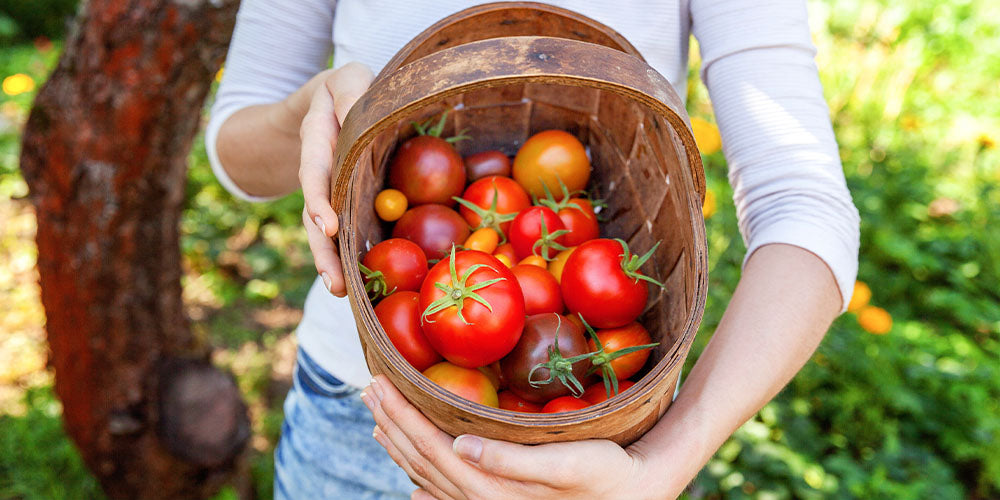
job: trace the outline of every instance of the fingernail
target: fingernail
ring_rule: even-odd
[[[363,390],[360,396],[362,400],[368,409],[373,412],[375,411],[375,404],[372,399],[367,389]]]
[[[332,286],[332,281],[329,276],[326,272],[322,272],[321,277],[327,290],[332,294],[333,294],[333,292],[331,288]]]
[[[454,440],[453,445],[453,450],[462,459],[472,462],[478,462],[481,457],[483,449],[483,443],[481,439],[475,436],[467,435],[461,435]]]
[[[384,394],[383,390],[377,380],[373,378],[371,381],[370,386],[373,390],[376,396],[380,401],[384,398]]]
[[[322,219],[318,216],[314,216],[314,223],[320,228],[322,233],[326,236],[326,228],[325,224]]]
[[[378,425],[376,425],[373,429],[372,435],[375,440],[381,443],[382,443],[382,441],[385,437],[384,433],[382,432]]]

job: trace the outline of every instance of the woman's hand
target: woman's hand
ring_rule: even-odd
[[[679,492],[667,492],[651,481],[644,457],[632,447],[625,449],[608,440],[594,440],[527,446],[466,435],[453,438],[439,429],[410,404],[385,376],[377,376],[362,393],[362,398],[373,414],[377,424],[372,435],[388,452],[391,457],[421,487],[412,495],[413,499],[519,499],[671,498]]]
[[[338,251],[332,239],[338,232],[339,220],[331,205],[331,179],[333,155],[341,125],[349,110],[369,86],[373,78],[371,70],[359,63],[350,63],[340,68],[321,73],[288,99],[285,103],[294,113],[299,112],[308,98],[308,107],[303,116],[299,130],[301,152],[298,176],[304,199],[303,221],[316,268],[328,290],[336,296],[343,297],[346,293]]]

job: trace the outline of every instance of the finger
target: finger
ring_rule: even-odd
[[[335,296],[343,297],[347,294],[340,261],[334,241],[329,236],[325,235],[315,221],[310,219],[308,213],[304,208],[303,215],[303,224],[306,230],[307,238],[317,271],[320,275],[327,290]]]
[[[395,448],[400,455],[402,462],[406,464],[403,470],[408,470],[411,477],[420,479],[419,486],[434,485],[429,491],[434,492],[435,496],[446,498],[466,499],[466,497],[457,487],[416,450],[409,440],[392,421],[388,419],[378,406],[378,402],[367,395],[363,393],[363,399],[367,396],[366,404],[371,404],[370,408],[377,422],[377,426],[388,438],[389,443]],[[437,491],[441,492],[440,496]]]
[[[580,483],[581,478],[588,475],[594,464],[588,463],[586,457],[608,457],[608,453],[626,453],[621,448],[609,441],[583,441],[529,446],[468,435],[462,435],[455,439],[453,447],[457,456],[476,464],[484,471],[501,478],[528,483],[538,483],[555,488],[568,488]]]
[[[320,220],[316,223],[329,238],[335,235],[339,227],[339,221],[330,204],[330,174],[333,155],[333,144],[339,131],[339,124],[336,119],[333,98],[325,87],[321,87],[315,92],[308,111],[302,121],[300,128],[301,150],[299,176],[306,208],[311,221]]]
[[[411,500],[435,500],[437,497],[427,491],[428,490],[419,489],[414,491],[411,495]]]
[[[390,457],[410,478],[419,488],[417,491],[423,490],[427,494],[439,498],[449,498],[435,486],[426,479],[416,474],[410,466],[403,455],[377,424],[373,430],[373,437],[379,444],[385,448]],[[427,493],[432,491],[436,493]]]
[[[333,97],[336,116],[339,124],[343,123],[349,111],[368,88],[374,78],[372,71],[362,63],[352,62],[340,68],[325,82],[329,92]]]

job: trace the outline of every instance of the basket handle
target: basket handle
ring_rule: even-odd
[[[699,167],[700,160],[686,117],[683,104],[670,83],[640,58],[601,45],[554,37],[523,36],[487,39],[448,48],[421,58],[375,81],[350,110],[344,121],[335,149],[331,191],[331,204],[336,213],[342,213],[354,170],[362,153],[379,134],[427,105],[471,90],[520,83],[545,83],[594,88],[617,93],[644,104],[666,118],[684,143],[696,188],[703,194],[705,189],[704,174]]]

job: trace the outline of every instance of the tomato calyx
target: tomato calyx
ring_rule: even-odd
[[[436,125],[433,117],[422,123],[415,122],[411,122],[418,134],[440,138],[444,128],[448,111],[444,111]],[[458,135],[444,139],[448,143],[453,144],[463,140],[468,140],[472,138],[464,134],[468,129],[464,129],[458,132]]]
[[[627,276],[635,279],[637,283],[640,279],[656,285],[661,288],[665,288],[664,284],[654,279],[639,272],[638,271],[651,257],[662,241],[658,241],[647,253],[641,256],[631,254],[626,242],[618,237],[614,239],[622,246],[623,250],[621,265],[622,269]]]
[[[536,389],[557,380],[570,390],[573,396],[579,398],[585,390],[582,384],[572,372],[573,364],[595,356],[596,352],[583,354],[567,358],[563,357],[558,346],[558,333],[562,321],[560,317],[554,338],[553,344],[547,348],[549,361],[537,364],[529,372],[527,378],[529,384]],[[544,380],[535,380],[532,375],[541,368],[547,368],[550,376]]]
[[[628,354],[657,346],[660,343],[653,343],[628,347],[609,353],[605,351],[604,347],[595,331],[578,312],[578,316],[587,332],[591,336],[597,347],[597,351],[590,353],[591,357],[592,366],[587,373],[588,376],[600,370],[602,379],[606,390],[606,394],[608,398],[612,397],[619,394],[619,382],[617,376],[611,363],[613,360]]]
[[[451,280],[450,285],[438,282],[434,283],[435,287],[444,293],[442,297],[430,303],[421,316],[421,322],[435,322],[426,317],[451,307],[457,307],[456,315],[465,325],[472,325],[465,318],[463,314],[465,299],[471,299],[483,305],[492,313],[493,309],[492,305],[482,297],[476,291],[506,279],[502,277],[486,280],[474,285],[466,285],[470,276],[476,271],[482,268],[492,269],[495,273],[496,270],[485,264],[475,264],[469,267],[460,278],[457,273],[455,259],[455,248],[453,245],[449,261],[449,268]]]
[[[540,224],[541,234],[538,240],[532,246],[532,254],[540,256],[546,261],[552,261],[559,252],[567,250],[567,247],[555,241],[563,235],[569,233],[569,230],[562,229],[549,233],[546,226],[545,217],[540,217]],[[540,254],[535,250],[541,250]]]
[[[359,268],[364,276],[365,286],[365,290],[371,300],[375,300],[380,296],[384,297],[388,296],[396,291],[396,286],[389,291],[385,277],[381,271],[374,271],[359,262]]]
[[[469,201],[459,197],[452,197],[452,199],[464,207],[467,208],[477,215],[481,220],[478,226],[472,230],[474,231],[481,228],[488,228],[493,229],[500,237],[499,245],[507,242],[507,236],[501,228],[501,224],[513,221],[518,214],[517,212],[511,213],[499,213],[497,210],[499,194],[498,188],[494,185],[493,192],[493,199],[489,209],[485,209]]]
[[[586,215],[586,211],[581,207],[574,203],[570,203],[571,197],[574,195],[585,193],[581,190],[570,192],[560,176],[556,176],[561,190],[562,196],[561,200],[557,202],[546,184],[542,182],[542,187],[546,196],[541,199],[533,199],[535,204],[547,207],[557,214],[562,210],[569,208],[578,210]]]

